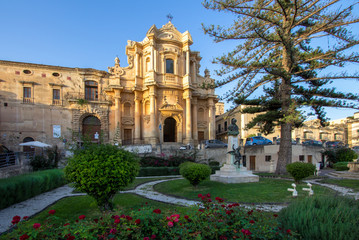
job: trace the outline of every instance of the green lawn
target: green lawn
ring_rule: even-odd
[[[353,189],[355,191],[359,191],[359,180],[347,179],[324,179],[319,182],[324,183],[326,183],[336,185],[343,187],[345,187]]]
[[[253,203],[277,203],[290,202],[294,199],[291,196],[291,192],[287,191],[287,188],[291,188],[292,181],[277,179],[260,178],[260,182],[254,183],[226,184],[207,180],[198,185],[197,189],[192,187],[187,180],[176,180],[165,182],[155,185],[155,190],[162,193],[173,195],[190,199],[198,200],[198,193],[205,194],[210,193],[214,199],[217,196],[227,199],[225,200],[230,202]],[[334,194],[333,190],[323,187],[314,185],[312,188],[315,195],[327,195]],[[297,186],[298,198],[304,198],[309,194],[301,189],[308,186],[304,183],[303,183]]]

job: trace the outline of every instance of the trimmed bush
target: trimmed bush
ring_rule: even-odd
[[[283,228],[290,229],[296,231],[301,235],[302,239],[323,239],[334,240],[343,239],[348,240],[353,239],[358,239],[359,233],[358,223],[359,215],[359,202],[343,197],[335,196],[331,197],[325,196],[327,197],[321,197],[307,198],[293,203],[289,206],[281,211],[279,215],[279,220]]]
[[[346,171],[350,169],[347,167],[348,162],[338,162],[334,164],[333,167],[336,171]]]
[[[21,175],[4,179],[0,179],[0,209],[2,209],[12,205],[23,201],[45,192],[64,185],[66,182],[63,171],[58,169],[54,169],[52,170],[39,171],[33,173]]]
[[[211,168],[207,165],[189,162],[186,162],[180,165],[180,174],[186,179],[195,187],[201,182],[209,177],[211,173]]]
[[[75,152],[75,155],[69,159],[68,164],[65,169],[65,173],[68,180],[74,183],[76,188],[81,191],[86,193],[95,199],[97,204],[101,210],[110,210],[113,208],[112,199],[116,193],[133,181],[138,174],[139,169],[139,165],[137,157],[134,154],[114,146],[106,144],[108,145],[88,145],[85,149]]]
[[[355,159],[358,158],[358,154],[353,150],[349,148],[340,148],[336,149],[325,150],[323,154],[326,155],[328,161],[332,163],[343,162],[352,162],[354,158]]]
[[[163,157],[151,156],[145,156],[140,158],[140,163],[141,167],[177,167],[181,164],[188,161],[193,162],[194,160],[193,158],[189,156],[176,155],[174,156],[170,156],[167,158]]]
[[[309,163],[296,162],[294,163],[288,164],[286,167],[288,173],[294,178],[295,182],[299,182],[303,179],[309,176],[314,175],[315,167],[313,164]]]

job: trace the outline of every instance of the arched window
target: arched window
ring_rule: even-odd
[[[124,116],[131,116],[131,104],[127,102],[127,103],[124,104]]]
[[[146,68],[146,72],[149,72],[151,68],[150,67],[150,59],[148,56],[146,59],[146,65],[145,63]]]
[[[85,99],[88,100],[98,100],[98,83],[94,81],[85,81]]]
[[[173,74],[174,72],[174,61],[171,59],[166,59],[166,73],[168,73]]]

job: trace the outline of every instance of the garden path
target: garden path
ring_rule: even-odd
[[[22,202],[9,207],[0,211],[0,234],[8,230],[11,226],[12,217],[16,215],[23,217],[28,216],[30,217],[35,215],[64,197],[87,195],[84,193],[73,193],[73,188],[66,185],[45,193],[44,193]],[[185,206],[200,204],[200,202],[191,200],[177,198],[172,196],[165,195],[154,191],[153,186],[161,182],[172,180],[174,179],[165,179],[163,180],[159,180],[146,183],[140,185],[133,190],[123,191],[120,193],[133,193],[144,197],[150,199],[162,202]],[[357,199],[359,199],[359,193],[355,193],[350,189],[333,185],[316,182],[316,180],[309,180],[312,184],[316,184],[328,187],[344,195],[348,195],[353,196]],[[242,204],[242,205],[250,208],[254,207],[266,211],[270,211],[277,212],[287,206],[282,204],[278,205],[264,204]]]

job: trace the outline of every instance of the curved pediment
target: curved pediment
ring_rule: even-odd
[[[176,112],[181,111],[182,113],[183,109],[179,104],[165,104],[158,110],[163,111],[178,111]]]
[[[182,42],[188,41],[192,43],[192,38],[188,31],[184,32],[183,34],[177,30],[173,24],[169,21],[168,23],[162,26],[162,28],[158,29],[157,28],[155,25],[151,26],[146,35],[146,36],[153,35],[158,39],[163,40],[173,40],[177,41]]]

